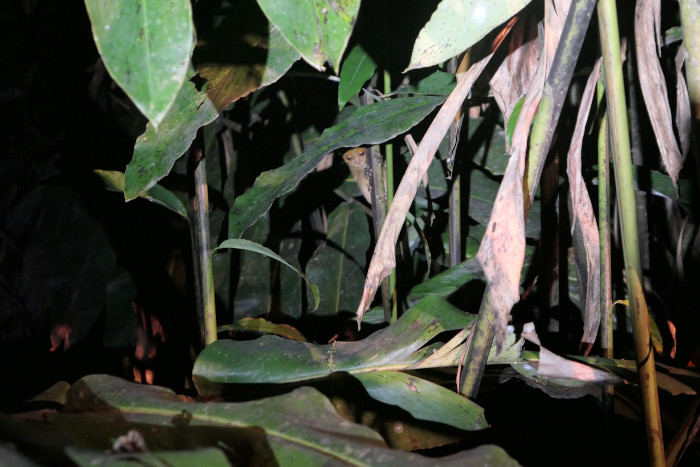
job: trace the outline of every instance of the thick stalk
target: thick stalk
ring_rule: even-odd
[[[386,170],[385,174],[386,180],[387,208],[387,212],[391,205],[394,195],[394,147],[392,143],[385,144],[385,160]],[[389,277],[389,286],[392,308],[389,322],[395,322],[398,318],[398,302],[396,298],[396,269],[393,269]],[[391,80],[390,73],[384,69],[383,76],[384,95],[391,93]]]
[[[636,351],[638,371],[640,378],[650,464],[654,466],[663,466],[665,461],[656,379],[654,354],[652,349],[648,311],[642,287],[642,270],[640,256],[629,137],[617,18],[616,5],[614,0],[601,0],[598,5],[599,30],[603,57],[608,112],[618,205],[619,206],[624,257],[627,276],[627,285],[632,313],[632,321]]]
[[[700,181],[700,142],[697,134],[700,129],[700,0],[680,0],[680,12],[684,47],[686,52],[685,69],[685,76],[687,84],[692,116],[691,125],[691,137],[693,152],[695,156],[696,192],[696,207],[699,203],[700,197],[700,189],[697,185]]]
[[[203,346],[209,345],[217,339],[215,296],[211,255],[211,247],[209,237],[209,219],[208,188],[206,180],[206,167],[204,153],[203,131],[200,129],[190,149],[188,165],[188,171],[193,184],[188,209],[188,215],[190,223],[191,241],[193,257],[197,316],[200,329],[200,338]]]

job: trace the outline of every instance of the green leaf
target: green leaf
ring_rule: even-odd
[[[218,327],[218,332],[231,330],[236,331],[252,331],[272,334],[299,341],[306,342],[306,340],[302,334],[296,329],[288,325],[274,323],[262,318],[243,318],[232,324],[224,325]]]
[[[259,88],[273,83],[286,73],[289,69],[301,56],[282,35],[277,27],[269,23],[255,1],[245,1],[213,31],[204,37],[202,44],[195,50],[193,61],[200,76],[208,80],[207,93],[219,112],[232,103]]]
[[[355,23],[361,0],[313,0],[309,1],[285,0],[258,0],[258,3],[271,23],[277,27],[288,42],[294,46],[301,54],[305,61],[318,70],[323,71],[325,62],[329,62],[334,69],[338,70],[340,62]]]
[[[520,115],[525,98],[524,96],[517,101],[510,116],[508,120],[506,132],[507,134],[508,143],[512,145],[512,138],[519,115]]]
[[[407,411],[415,418],[447,424],[463,430],[474,430],[485,429],[487,425],[483,410],[480,406],[450,390],[429,381],[396,371],[380,371],[354,375],[363,385],[371,397],[382,402],[400,407]]]
[[[190,0],[86,0],[85,4],[92,24],[93,37],[106,68],[115,81],[156,129],[160,125],[186,79],[194,37]]]
[[[243,239],[229,239],[224,241],[217,247],[213,251],[224,249],[236,249],[254,252],[267,256],[278,261],[293,270],[306,281],[312,292],[314,299],[314,310],[318,308],[320,300],[318,288],[306,275],[290,264],[274,252],[260,244]]]
[[[373,371],[390,368],[406,367],[423,359],[425,355],[417,351],[441,332],[462,329],[476,317],[466,314],[439,297],[428,297],[419,302],[394,323],[358,342],[335,342],[325,346],[282,339],[275,336],[264,336],[252,341],[218,340],[203,350],[195,362],[193,373],[197,386],[201,393],[207,393],[210,383],[285,383],[325,377],[334,371],[346,371],[352,373]]]
[[[340,111],[344,107],[348,100],[359,92],[366,81],[370,79],[377,67],[375,62],[358,43],[352,49],[344,61],[341,69],[339,86],[338,87],[338,104]]]
[[[445,97],[422,96],[424,97],[393,99],[358,108],[352,115],[340,123],[325,130],[316,143],[307,151],[281,167],[261,174],[256,180],[252,188],[236,199],[229,214],[229,238],[239,238],[245,229],[251,225],[269,209],[275,199],[289,192],[310,172],[315,168],[327,153],[342,147],[355,147],[367,144],[380,144],[408,130],[418,123],[437,106],[444,101]]]
[[[224,402],[184,402],[170,390],[155,386],[139,385],[106,375],[89,375],[77,381],[68,393],[67,414],[56,414],[49,422],[74,439],[81,439],[80,446],[88,446],[92,449],[103,449],[114,441],[112,433],[115,427],[125,431],[135,428],[143,434],[148,446],[150,441],[167,443],[174,439],[188,445],[227,447],[234,452],[244,452],[262,465],[412,465],[429,467],[438,463],[442,465],[517,465],[502,449],[495,446],[484,446],[444,458],[428,458],[417,454],[389,449],[379,434],[365,426],[350,422],[340,417],[329,400],[317,390],[309,387],[301,387],[286,394],[249,402],[230,403]]]
[[[127,466],[134,465],[155,466],[159,465],[173,467],[188,467],[194,465],[204,465],[208,467],[231,466],[224,452],[220,449],[212,447],[186,450],[154,451],[118,453],[102,450],[88,450],[69,446],[65,451],[69,458],[79,466],[109,465],[114,466],[122,465]]]
[[[428,296],[434,296],[446,297],[457,291],[462,286],[473,280],[478,280],[485,281],[481,266],[476,258],[471,258],[455,266],[448,269],[426,281],[415,286],[410,293],[410,297],[414,299],[421,299]]]
[[[442,0],[426,25],[420,32],[414,46],[408,70],[436,65],[449,59],[461,53],[484,37],[488,33],[515,14],[528,4],[532,0],[500,0],[496,8],[492,3],[479,0]]]
[[[211,122],[219,115],[216,108],[207,96],[206,89],[201,92],[196,89],[193,83],[188,81],[182,87],[174,103],[161,123],[157,132],[152,124],[148,124],[145,133],[138,137],[135,144],[133,157],[126,169],[124,194],[127,201],[135,198],[153,186],[162,178],[168,174],[177,160],[185,153],[194,139],[199,128]]]
[[[370,244],[370,237],[367,221],[367,217],[357,203],[343,203],[330,214],[328,220],[328,232],[325,243],[319,247],[307,264],[306,272],[310,279],[317,284],[322,293],[320,305],[317,310],[317,314],[336,314],[341,311],[353,311],[356,305],[357,297],[361,296],[364,284],[364,278],[365,256]]]
[[[142,198],[164,207],[181,216],[188,221],[187,211],[184,205],[176,195],[169,190],[159,185],[155,185],[138,196]],[[102,170],[93,170],[100,177],[107,188],[114,191],[124,192],[125,180],[125,176],[123,172]]]

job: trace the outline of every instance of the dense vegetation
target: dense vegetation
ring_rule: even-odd
[[[613,1],[517,0],[502,3],[459,0],[408,2],[341,0],[20,1],[2,6],[3,108],[7,110],[0,167],[0,366],[3,376],[0,406],[0,457],[80,466],[102,461],[192,465],[351,465],[614,464],[692,465],[700,456],[695,438],[698,426],[699,297],[697,124],[700,113],[699,33],[692,2]]]

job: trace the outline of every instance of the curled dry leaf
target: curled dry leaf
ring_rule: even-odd
[[[677,179],[682,166],[682,157],[672,127],[672,118],[665,79],[656,53],[658,45],[658,30],[660,19],[660,2],[656,0],[641,0],[637,3],[635,15],[635,40],[637,56],[637,63],[642,93],[663,162],[674,186],[678,190]]]
[[[681,69],[686,55],[685,47],[681,44],[675,58],[676,70],[676,127],[678,132],[683,158],[687,155],[690,146],[691,128],[690,102],[687,85]]]
[[[407,214],[424,174],[432,161],[440,143],[443,139],[474,82],[484,69],[496,50],[515,23],[514,17],[493,41],[490,54],[474,64],[459,82],[445,102],[426,132],[416,152],[412,158],[400,183],[376,244],[372,259],[369,266],[362,297],[357,310],[358,329],[361,325],[362,317],[373,299],[382,280],[390,274],[396,263],[395,256],[395,245]]]
[[[583,94],[572,139],[567,158],[567,172],[569,181],[574,219],[572,231],[577,222],[581,229],[586,257],[587,275],[584,320],[584,332],[582,338],[582,342],[591,344],[595,340],[600,322],[600,245],[598,228],[592,204],[581,171],[581,154],[582,142],[589,113],[601,65],[601,59],[599,59],[590,75]]]

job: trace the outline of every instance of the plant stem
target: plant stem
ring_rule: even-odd
[[[610,215],[610,195],[609,184],[610,180],[609,167],[609,158],[610,150],[607,113],[599,119],[598,125],[599,129],[598,138],[598,175],[599,213],[598,219],[599,225],[600,251],[600,308],[601,316],[600,329],[601,353],[604,358],[614,358],[613,345],[611,274]],[[605,385],[603,392],[603,404],[607,414],[613,414],[614,392],[614,385]],[[598,101],[599,109],[604,95],[603,81],[598,79]]]
[[[392,143],[385,144],[385,163],[386,167],[385,176],[386,178],[387,212],[391,205],[394,195],[394,147]],[[393,269],[389,277],[389,289],[391,292],[391,314],[389,322],[395,322],[398,318],[398,304],[396,298],[396,269]],[[390,74],[387,70],[383,70],[383,91],[385,95],[391,93],[391,79]]]
[[[200,328],[200,338],[203,346],[207,346],[217,339],[215,296],[211,255],[211,247],[209,237],[209,219],[208,188],[206,180],[206,167],[204,153],[203,131],[201,127],[190,149],[188,165],[188,171],[193,184],[188,211],[190,223],[191,241],[193,257],[197,315]]]
[[[663,466],[665,461],[660,413],[658,399],[654,358],[651,342],[649,316],[642,286],[642,271],[640,258],[635,197],[633,183],[631,158],[623,78],[621,62],[616,5],[614,0],[601,0],[598,4],[599,31],[603,56],[606,91],[617,197],[620,213],[624,255],[627,277],[627,285],[631,308],[638,369],[640,377],[650,465]]]

